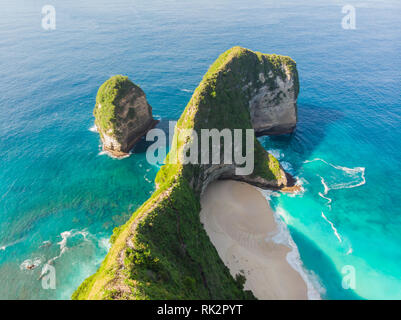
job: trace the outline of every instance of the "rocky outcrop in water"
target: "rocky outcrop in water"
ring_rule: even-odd
[[[298,74],[295,61],[289,57],[273,54],[265,54],[238,47],[234,47],[221,55],[211,67],[194,93],[177,126],[179,132],[190,126],[200,138],[202,129],[228,129],[232,132],[236,129],[254,129],[256,136],[272,134],[283,134],[292,132],[296,126],[297,118],[297,107],[296,103],[299,90]],[[201,195],[208,185],[216,179],[232,179],[246,182],[264,189],[289,190],[296,189],[294,178],[283,169],[279,162],[260,145],[259,141],[255,140],[254,147],[255,167],[252,174],[242,175],[236,174],[236,168],[240,167],[233,158],[232,164],[223,163],[215,164],[201,164],[196,166],[191,181],[192,188]],[[188,137],[182,137],[183,141],[181,150],[171,149],[171,153],[177,152],[179,159],[185,149],[191,149],[190,144],[198,144],[197,150],[201,150],[200,141],[194,141]],[[223,159],[224,144],[221,142],[221,154],[219,158]],[[243,154],[247,154],[242,144]]]
[[[294,179],[284,171],[278,160],[266,151],[257,139],[252,135],[253,144],[249,151],[254,155],[254,168],[248,175],[236,175],[236,169],[241,168],[241,162],[234,159],[230,163],[202,162],[188,163],[183,160],[189,150],[199,142],[193,137],[200,136],[203,129],[233,132],[238,129],[250,131],[260,135],[268,133],[275,134],[292,132],[296,123],[296,100],[299,88],[295,62],[289,57],[259,53],[235,46],[221,55],[211,66],[196,90],[176,125],[173,140],[177,142],[170,148],[166,164],[161,167],[155,179],[157,188],[150,198],[135,212],[127,223],[115,229],[111,240],[112,246],[96,274],[86,279],[73,295],[72,299],[204,299],[237,300],[253,298],[252,293],[244,291],[243,280],[240,276],[234,279],[214,248],[200,221],[200,196],[210,182],[219,179],[234,179],[244,181],[262,188],[286,191],[294,186]],[[99,91],[98,108],[104,112],[104,116],[95,114],[98,127],[102,128],[101,134],[111,136],[110,142],[102,137],[114,151],[117,144],[129,140],[130,109],[134,109],[133,117],[137,117],[137,105],[147,125],[142,126],[141,133],[152,123],[151,113],[143,94],[126,81],[118,81],[117,85],[113,82],[103,85]],[[221,145],[220,151],[224,150],[223,140],[217,140]],[[237,148],[244,151],[245,142]],[[113,107],[108,112],[111,100]],[[123,133],[124,139],[118,138]],[[179,161],[170,162],[171,158]]]
[[[95,123],[103,144],[103,149],[108,152],[113,156],[118,157],[126,156],[135,144],[151,129],[159,122],[153,119],[152,114],[152,109],[147,100],[144,91],[125,76],[118,75],[112,77],[103,84],[99,89],[96,99],[96,105],[94,111]]]

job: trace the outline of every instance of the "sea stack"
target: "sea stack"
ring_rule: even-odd
[[[159,122],[152,117],[152,108],[147,101],[144,91],[138,86],[129,80],[127,76],[117,75],[112,77],[102,84],[98,91],[96,99],[96,104],[94,109],[95,123],[103,144],[103,149],[115,157],[123,157],[127,155],[132,148],[141,138],[144,135]]]

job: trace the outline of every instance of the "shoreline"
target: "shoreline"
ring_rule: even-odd
[[[224,263],[229,269],[232,276],[242,273],[246,278],[244,289],[251,290],[256,297],[262,300],[279,299],[302,300],[319,298],[319,294],[310,284],[299,260],[299,254],[296,246],[293,242],[283,222],[278,221],[279,217],[271,209],[267,199],[261,190],[246,183],[230,180],[221,180],[211,183],[201,197],[201,208],[200,218],[210,239]]]

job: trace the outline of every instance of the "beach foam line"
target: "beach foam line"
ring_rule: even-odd
[[[278,192],[270,190],[265,190],[258,188],[257,188],[263,195],[267,200],[271,200],[271,197],[274,196],[276,197],[280,195]]]
[[[302,260],[301,260],[298,248],[291,236],[286,223],[289,219],[288,214],[284,213],[285,211],[280,208],[279,212],[273,209],[273,216],[277,225],[278,229],[277,233],[271,239],[277,244],[281,244],[287,246],[292,250],[286,256],[287,261],[292,268],[297,272],[298,272],[304,281],[307,287],[307,295],[309,300],[321,300],[321,295],[326,291],[320,284],[318,280],[316,275],[308,271],[304,268]],[[261,189],[257,188],[262,194],[270,206],[270,197],[266,196],[265,191]]]
[[[293,240],[285,223],[280,217],[280,216],[274,213],[274,215],[276,222],[279,227],[279,232],[272,238],[276,243],[285,245],[291,249],[286,258],[291,267],[300,274],[307,286],[307,294],[309,300],[319,300],[322,298],[319,292],[324,290],[315,288],[318,283],[318,279],[312,279],[313,275],[305,270],[303,266],[303,263],[300,257],[299,251],[297,246]]]

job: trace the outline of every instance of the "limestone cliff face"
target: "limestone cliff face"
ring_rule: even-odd
[[[295,62],[289,57],[277,55],[264,54],[239,47],[234,47],[221,55],[211,67],[194,93],[183,114],[177,124],[175,139],[183,142],[169,152],[179,159],[183,157],[185,150],[189,150],[193,144],[198,144],[198,150],[202,149],[199,141],[195,141],[189,136],[177,136],[186,129],[191,128],[200,138],[202,129],[254,129],[256,136],[271,134],[278,134],[289,133],[295,128],[297,120],[297,112],[296,101],[299,89],[298,76]],[[231,179],[243,181],[265,189],[273,189],[277,190],[294,186],[295,181],[289,174],[284,171],[279,162],[260,145],[259,141],[255,139],[254,146],[255,169],[252,174],[246,175],[237,175],[234,170],[238,167],[233,158],[233,164],[201,164],[194,166],[186,165],[185,171],[192,167],[191,184],[194,191],[200,194],[207,188],[208,184],[217,179]],[[221,159],[223,159],[224,144],[221,143]]]
[[[145,94],[141,88],[133,83],[126,77],[118,75],[106,81],[99,89],[96,100],[96,105],[94,111],[95,119],[95,123],[102,140],[103,148],[114,156],[119,157],[127,155],[130,150],[148,130],[154,127],[157,122],[152,116],[152,108],[148,103]]]
[[[297,121],[297,98],[299,90],[297,69],[292,67],[291,63],[283,61],[278,71],[269,70],[269,67],[265,68],[265,72],[260,72],[258,80],[262,85],[253,90],[249,104],[250,113],[252,122],[256,135],[267,135],[291,133],[295,128]],[[250,86],[254,85],[250,82]]]
[[[298,93],[298,79],[295,62],[288,57],[262,54],[238,47],[234,47],[221,55],[211,66],[196,90],[176,125],[173,140],[177,142],[171,148],[167,157],[167,163],[161,167],[156,177],[156,190],[148,200],[135,212],[127,223],[116,229],[111,239],[112,246],[107,256],[96,273],[85,280],[73,295],[74,299],[240,299],[253,298],[252,294],[243,291],[243,283],[233,278],[207,236],[199,217],[201,205],[198,199],[209,183],[217,179],[234,179],[244,181],[265,189],[285,190],[294,185],[294,179],[284,171],[277,159],[266,151],[255,137],[251,137],[255,143],[251,151],[254,156],[254,169],[249,175],[236,175],[236,169],[243,166],[234,159],[231,164],[224,162],[208,164],[201,163],[187,163],[183,161],[189,150],[199,142],[194,137],[201,137],[201,129],[227,130],[232,133],[236,129],[254,129],[258,134],[290,132],[296,124],[296,97]],[[96,124],[103,129],[99,134],[109,136],[114,139],[102,138],[114,150],[130,138],[130,123],[139,124],[130,120],[129,111],[140,109],[141,118],[150,125],[151,115],[143,93],[125,81],[111,82],[99,90],[96,113]],[[217,140],[221,147],[221,156],[224,149],[223,141]],[[97,110],[107,111],[102,116]],[[113,107],[109,111],[110,101]],[[173,158],[179,161],[170,162]],[[144,125],[140,131],[148,126]]]

